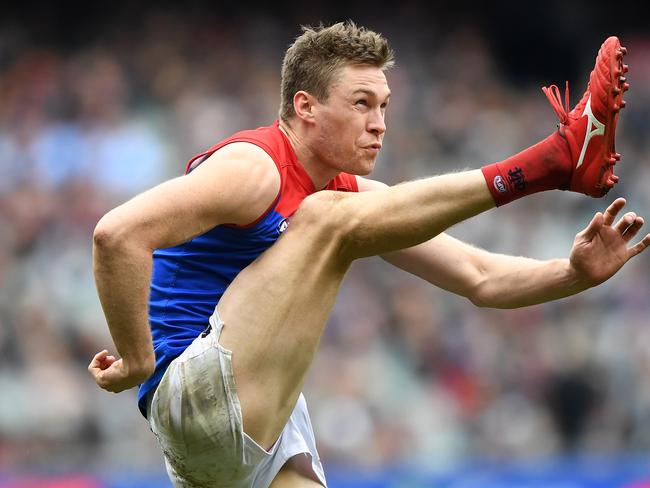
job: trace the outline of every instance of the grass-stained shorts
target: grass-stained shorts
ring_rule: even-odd
[[[242,413],[237,395],[232,366],[232,353],[219,344],[219,336],[224,325],[216,311],[210,319],[211,329],[197,337],[185,351],[172,362],[150,400],[148,417],[151,429],[158,439],[164,455],[167,472],[176,488],[218,487],[241,488],[267,488],[285,463],[290,459],[294,467],[304,475],[326,486],[323,468],[316,449],[314,434],[304,398],[301,394],[291,415],[278,440],[268,452],[243,432]]]

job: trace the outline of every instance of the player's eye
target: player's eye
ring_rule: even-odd
[[[362,106],[368,106],[368,102],[364,99],[360,99],[355,102],[355,105]]]

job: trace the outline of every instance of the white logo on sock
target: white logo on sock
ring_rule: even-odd
[[[587,126],[587,130],[579,158],[575,168],[577,169],[582,165],[590,139],[596,135],[604,135],[605,125],[596,119],[596,118],[593,114],[591,107],[591,94],[590,94],[584,110],[582,116],[588,116]]]
[[[507,188],[502,177],[498,174],[493,180],[493,184],[495,188],[498,192],[503,193],[507,192]]]

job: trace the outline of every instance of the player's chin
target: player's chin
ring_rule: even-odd
[[[377,157],[377,154],[370,157],[366,156],[365,158],[360,158],[357,162],[355,174],[360,176],[364,176],[370,174],[374,169]]]
[[[358,176],[364,176],[368,175],[373,172],[374,166],[374,162],[371,163],[373,164],[363,164],[357,165],[357,166],[353,174],[357,175]]]

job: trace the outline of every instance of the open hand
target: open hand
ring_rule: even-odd
[[[645,250],[650,244],[650,234],[646,235],[640,242],[630,246],[630,241],[636,236],[644,223],[644,219],[633,212],[626,213],[614,224],[615,219],[626,203],[625,198],[617,198],[603,213],[597,212],[585,230],[576,235],[570,256],[570,262],[580,279],[590,286],[594,286],[605,281],[615,274],[628,260]]]

